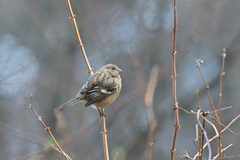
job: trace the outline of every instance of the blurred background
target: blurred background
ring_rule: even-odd
[[[33,106],[60,143],[64,151],[74,159],[91,160],[97,160],[104,159],[99,113],[92,107],[85,108],[82,103],[64,111],[56,117],[53,111],[55,107],[74,97],[88,78],[87,69],[80,50],[69,15],[66,1],[52,0],[0,0],[0,151],[1,159],[7,160],[22,159],[38,159],[47,160],[64,159],[60,153],[52,149],[52,140],[37,119],[33,112],[28,108],[30,101],[30,95],[33,94]],[[148,83],[153,65],[158,65],[160,70],[153,100],[153,109],[158,127],[155,135],[152,155],[153,159],[169,160],[172,141],[175,121],[172,103],[171,55],[172,49],[173,0],[137,0],[115,1],[105,0],[97,1],[71,0],[73,11],[75,15],[81,37],[91,66],[97,71],[100,67],[108,63],[113,63],[123,70],[121,74],[123,87],[118,99],[106,109],[110,159],[114,159],[118,152],[116,160],[134,160],[143,159],[148,147],[148,124],[142,91]],[[240,60],[240,23],[239,19],[240,9],[240,0],[228,0],[183,0],[178,2],[177,63],[177,92],[179,106],[189,111],[192,110],[197,111],[196,90],[199,89],[200,105],[204,111],[212,111],[209,102],[199,71],[196,67],[195,60],[201,58],[204,62],[201,67],[210,88],[210,93],[216,109],[218,104],[219,85],[223,47],[227,54],[225,68],[226,74],[223,79],[223,88],[222,107],[232,106],[232,108],[221,112],[220,121],[226,125],[240,113],[239,105],[240,101],[240,78],[239,74]],[[198,152],[194,144],[196,117],[179,110],[181,128],[178,133],[175,156],[176,160],[187,151],[191,158]],[[239,154],[240,138],[226,130],[222,135],[223,139],[223,148],[233,142],[233,146],[222,154],[229,156]],[[240,135],[239,119],[229,128]],[[213,155],[217,153],[217,142],[211,142]],[[207,124],[206,129],[210,134],[215,135],[212,127]],[[204,157],[208,157],[208,150],[204,151]],[[134,64],[139,64],[137,69],[134,69]]]

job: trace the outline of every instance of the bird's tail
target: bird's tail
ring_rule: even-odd
[[[74,98],[70,100],[61,105],[54,109],[55,112],[59,112],[63,110],[76,104],[82,101],[82,100],[78,98]]]

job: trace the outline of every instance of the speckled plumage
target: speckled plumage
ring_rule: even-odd
[[[85,107],[92,105],[95,105],[96,107],[103,108],[108,106],[115,101],[119,94],[122,86],[121,81],[120,73],[123,71],[116,66],[116,65],[112,64],[108,64],[99,69],[96,73],[89,77],[88,81],[84,84],[76,96],[76,97],[65,103],[56,108],[55,111],[59,112],[82,101],[85,101]]]

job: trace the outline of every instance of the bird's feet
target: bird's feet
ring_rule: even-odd
[[[102,116],[106,117],[105,112],[106,111],[100,111],[100,110],[97,106],[98,111],[100,115],[100,118]]]

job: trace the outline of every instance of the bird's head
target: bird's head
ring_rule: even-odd
[[[100,69],[105,69],[112,77],[116,77],[121,75],[119,74],[123,71],[116,66],[117,65],[112,64],[108,64],[104,66]]]

